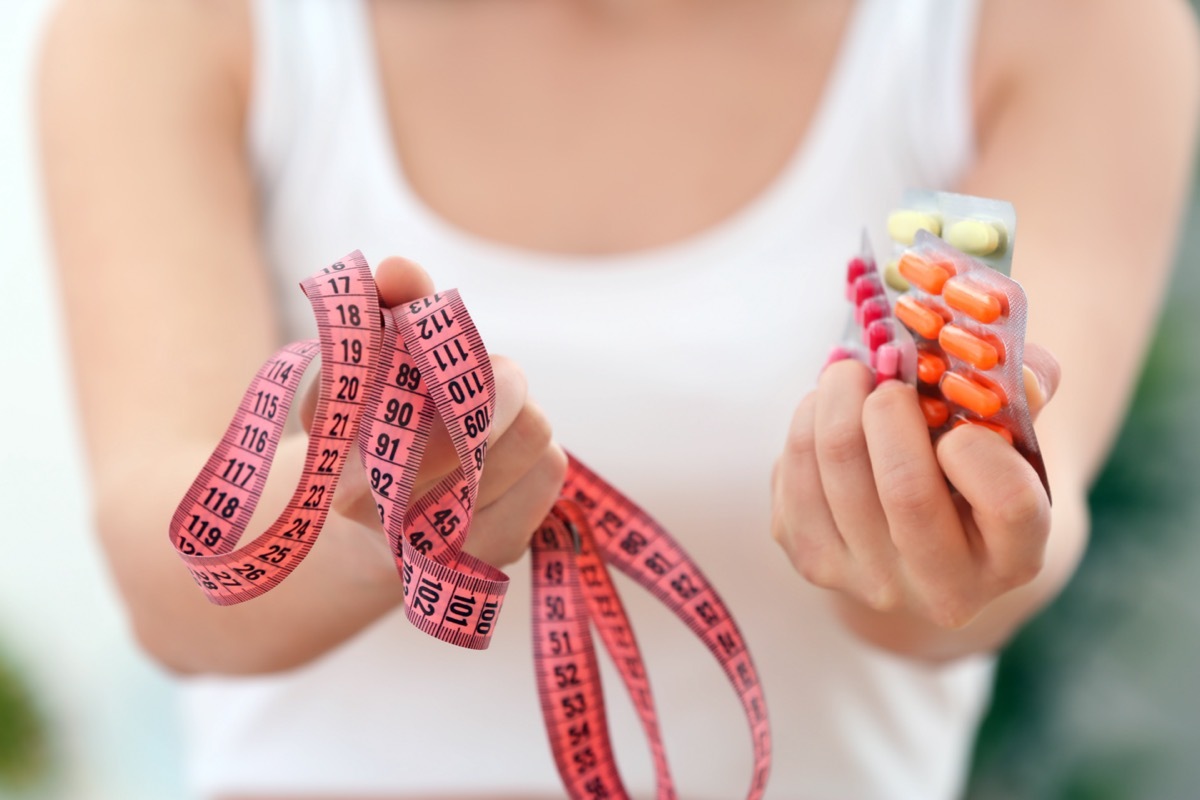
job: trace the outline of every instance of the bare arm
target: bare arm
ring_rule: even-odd
[[[969,193],[1012,200],[1020,218],[1020,239],[1013,272],[1030,297],[1029,340],[1046,346],[1062,365],[1062,385],[1037,425],[1056,504],[1012,503],[1011,491],[1030,475],[980,491],[974,519],[1009,522],[1003,545],[1024,539],[1025,552],[999,575],[984,558],[979,581],[959,588],[938,580],[925,581],[905,566],[905,543],[900,540],[896,585],[906,585],[912,593],[872,593],[871,581],[836,575],[827,581],[845,622],[866,640],[906,655],[939,660],[997,647],[1058,592],[1074,570],[1087,542],[1086,492],[1121,422],[1157,312],[1174,250],[1182,207],[1191,178],[1200,96],[1200,54],[1194,17],[1181,0],[1152,0],[1146,3],[1005,1],[986,4],[981,27],[981,62],[996,65],[982,78],[978,161],[962,187]],[[940,440],[936,463],[950,475],[999,474],[1003,453],[998,438],[963,429]],[[863,414],[869,440],[872,414],[893,414],[913,400],[897,390],[866,401]],[[813,572],[812,555],[792,546],[789,551],[801,571]],[[838,391],[857,378],[844,376],[824,379],[821,391]],[[886,503],[889,521],[904,514]],[[979,589],[994,578],[993,592]]]
[[[74,0],[58,10],[45,43],[40,78],[40,119],[46,190],[91,472],[97,528],[138,637],[150,654],[176,671],[259,672],[296,666],[337,645],[400,602],[400,588],[382,537],[354,497],[339,504],[310,556],[280,588],[253,602],[230,608],[211,607],[197,590],[164,535],[172,510],[217,441],[256,367],[279,345],[278,324],[256,226],[256,196],[245,154],[244,117],[251,56],[245,0]],[[509,363],[499,362],[497,419],[477,524],[510,533],[473,538],[473,552],[496,563],[514,560],[557,493],[565,462],[538,410],[526,401],[523,377]],[[260,517],[282,508],[304,454],[303,434],[284,439]],[[433,291],[428,279],[415,265],[394,261],[378,276],[392,304]],[[348,477],[349,492],[365,493],[364,482]]]

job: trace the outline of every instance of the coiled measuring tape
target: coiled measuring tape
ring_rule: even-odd
[[[367,261],[357,251],[301,283],[316,316],[320,338],[284,346],[259,369],[221,441],[178,507],[170,525],[170,540],[208,600],[223,606],[246,601],[273,589],[303,560],[319,536],[345,463],[357,445],[403,585],[406,616],[421,631],[457,646],[484,650],[492,637],[508,584],[506,574],[462,551],[469,532],[494,413],[494,382],[487,351],[455,289],[389,309],[382,309]],[[747,799],[762,797],[770,765],[771,735],[761,684],[741,632],[714,588],[681,547],[647,514],[571,456],[560,498],[533,537],[533,647],[540,702],[556,765],[569,796],[575,800],[616,800],[629,797],[618,773],[607,727],[600,677],[590,630],[594,626],[629,692],[650,744],[659,800],[675,797],[646,671],[629,622],[606,567],[612,563],[668,606],[707,646],[727,674],[745,709],[753,741],[753,773]],[[303,372],[319,353],[323,371],[302,476],[285,510],[259,537],[238,546],[261,495]],[[460,464],[433,489],[409,502],[436,413],[448,431]]]

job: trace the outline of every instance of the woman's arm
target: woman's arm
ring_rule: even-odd
[[[40,77],[40,116],[45,184],[92,478],[94,510],[102,542],[140,642],[160,662],[179,672],[261,672],[299,665],[345,640],[401,601],[400,585],[370,505],[347,495],[366,493],[365,481],[348,473],[324,534],[302,566],[280,587],[252,603],[221,609],[205,601],[167,540],[166,527],[175,506],[219,439],[254,371],[279,344],[280,332],[257,228],[257,198],[245,152],[245,113],[252,58],[246,0],[71,0],[58,9],[45,42]],[[496,564],[516,559],[560,488],[565,462],[542,415],[526,400],[523,376],[510,363],[497,359],[497,417],[471,550]],[[284,437],[258,520],[267,520],[284,505],[304,459],[303,434]],[[378,271],[384,299],[393,304],[433,291],[428,277],[415,266],[394,259]],[[433,444],[437,471],[450,469],[449,448]],[[488,537],[488,528],[511,532]]]
[[[1085,494],[1120,424],[1160,304],[1192,171],[1200,95],[1200,55],[1195,18],[1182,0],[1064,2],[1008,1],[986,3],[980,27],[979,130],[979,156],[962,189],[968,193],[1012,200],[1019,215],[1020,238],[1013,270],[1030,298],[1029,340],[1043,344],[1062,363],[1062,386],[1037,422],[1055,499],[1053,510],[1034,494],[1036,479],[995,436],[969,426],[942,437],[933,458],[909,457],[898,464],[881,463],[885,430],[899,417],[919,427],[912,390],[896,385],[859,399],[857,428],[835,449],[810,414],[799,414],[776,474],[776,534],[800,571],[835,591],[834,600],[848,626],[866,640],[908,656],[939,660],[997,647],[1062,588],[1083,553],[1089,528]],[[846,503],[879,508],[879,525],[865,531],[822,531],[796,500],[807,492],[804,476],[815,470],[830,520],[854,518]],[[811,405],[853,404],[865,378],[855,364],[828,369]],[[836,485],[837,461],[871,460],[877,490],[862,498]],[[954,519],[939,475],[939,466],[971,502]],[[846,547],[824,546],[839,534]]]

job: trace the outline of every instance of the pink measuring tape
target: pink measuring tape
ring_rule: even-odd
[[[455,289],[383,310],[367,261],[357,251],[301,283],[318,321],[319,339],[285,345],[260,368],[219,445],[175,511],[169,538],[207,598],[222,606],[246,601],[273,589],[305,558],[321,531],[346,460],[357,445],[403,585],[407,618],[422,631],[457,646],[484,650],[492,637],[508,584],[506,574],[462,551],[470,528],[494,412],[494,384],[488,353]],[[647,514],[571,456],[561,497],[533,537],[533,640],[535,668],[545,724],[560,776],[571,799],[588,800],[629,797],[617,770],[607,728],[601,683],[590,628],[594,626],[629,692],[650,743],[660,800],[675,796],[647,676],[629,621],[606,568],[612,563],[668,606],[707,646],[727,674],[745,709],[753,741],[753,773],[747,799],[762,797],[770,765],[771,735],[761,684],[741,632],[716,591],[683,549]],[[320,389],[301,480],[285,510],[261,535],[239,546],[263,490],[301,376],[317,354],[323,359]],[[422,498],[409,502],[436,413],[444,421],[460,465]]]

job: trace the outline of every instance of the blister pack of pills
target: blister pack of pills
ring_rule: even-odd
[[[917,376],[917,351],[912,337],[895,317],[872,251],[868,235],[864,232],[859,254],[848,262],[846,270],[846,296],[852,307],[840,344],[835,346],[829,357],[830,362],[851,357],[874,369],[879,383],[894,377],[914,384]]]
[[[892,212],[887,219],[888,234],[893,243],[893,253],[884,270],[885,283],[894,291],[905,292],[910,284],[899,271],[899,261],[906,248],[913,245],[918,231],[925,230],[941,238],[958,251],[976,258],[989,267],[1006,275],[1011,275],[1011,263],[1016,231],[1016,214],[1012,205],[1005,201],[952,193],[923,190],[907,190],[904,195],[903,207]]]
[[[831,354],[830,361],[853,357],[874,368],[878,382],[894,378],[916,386],[923,415],[934,440],[961,424],[984,425],[1009,441],[1036,470],[1049,495],[1049,486],[1026,396],[1022,365],[1028,302],[1022,287],[1007,274],[1011,259],[1016,217],[1008,203],[958,195],[915,193],[911,197],[940,197],[938,228],[949,220],[957,241],[976,252],[969,254],[938,237],[930,227],[899,230],[901,220],[913,221],[909,214],[927,214],[926,224],[934,215],[918,206],[892,215],[888,232],[912,239],[897,252],[893,269],[906,288],[891,302],[885,287],[899,284],[878,272],[864,236],[863,251],[847,264],[846,290],[852,309],[842,341]],[[976,235],[984,224],[996,233]]]

